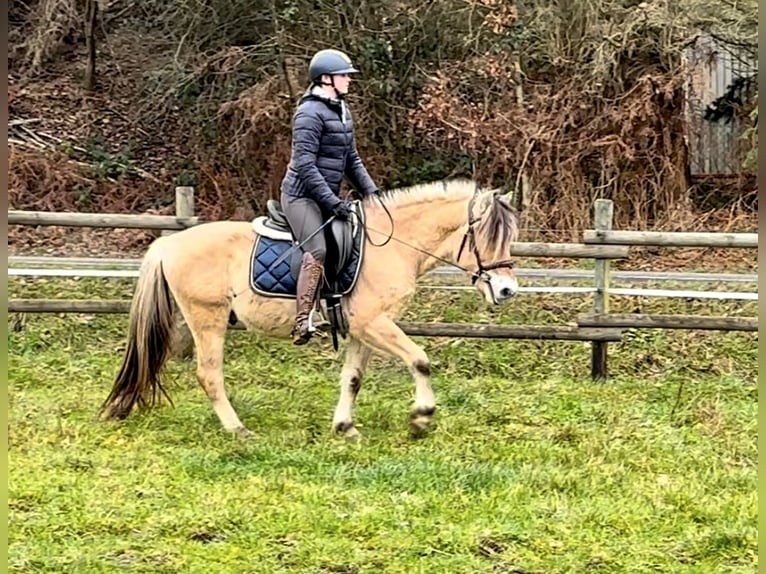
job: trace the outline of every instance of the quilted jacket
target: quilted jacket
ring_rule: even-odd
[[[291,159],[281,186],[281,192],[289,196],[314,198],[328,213],[340,202],[339,194],[344,175],[360,193],[367,195],[375,192],[377,188],[368,173],[357,151],[352,117],[344,101],[327,98],[318,87],[308,91],[302,97],[293,119],[293,135]]]

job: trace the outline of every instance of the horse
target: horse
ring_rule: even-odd
[[[518,237],[518,214],[509,195],[496,189],[482,188],[471,179],[451,179],[385,191],[375,196],[353,200],[354,214],[348,222],[334,221],[323,230],[335,248],[325,265],[327,278],[317,306],[324,330],[340,331],[347,343],[340,378],[340,392],[331,423],[332,434],[355,440],[360,435],[352,414],[372,352],[398,357],[407,366],[416,387],[408,421],[413,434],[424,435],[431,430],[436,407],[428,355],[397,324],[396,319],[415,291],[417,281],[440,263],[452,264],[470,276],[475,287],[489,305],[504,305],[519,291],[509,250]],[[268,200],[268,214],[249,221],[209,221],[155,239],[144,254],[130,308],[127,342],[119,372],[100,410],[104,420],[124,420],[134,408],[153,408],[164,397],[173,402],[160,381],[161,370],[170,357],[178,312],[190,331],[196,356],[196,376],[224,430],[244,436],[251,434],[229,402],[224,383],[223,360],[226,331],[233,323],[268,337],[289,338],[295,315],[295,263],[301,256],[300,245],[295,242],[277,201]],[[288,282],[280,286],[275,267]],[[331,322],[321,315],[323,310],[335,317]]]

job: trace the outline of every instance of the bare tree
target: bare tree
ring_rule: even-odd
[[[95,90],[96,77],[96,38],[95,38],[98,13],[98,0],[86,0],[86,15],[85,30],[87,54],[87,63],[84,80],[84,86],[86,90],[91,91]]]

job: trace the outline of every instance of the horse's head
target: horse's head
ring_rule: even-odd
[[[495,190],[476,192],[468,204],[468,228],[464,236],[458,253],[457,262],[473,272],[473,283],[489,304],[496,304],[506,302],[518,292],[518,284],[510,257],[511,244],[518,239],[518,214],[511,201],[510,197]]]

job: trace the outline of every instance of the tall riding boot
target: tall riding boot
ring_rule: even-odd
[[[315,258],[307,251],[303,256],[302,262],[297,283],[296,302],[296,324],[293,330],[293,344],[302,345],[308,342],[313,334],[309,330],[309,317],[312,310],[323,274],[323,263]]]

